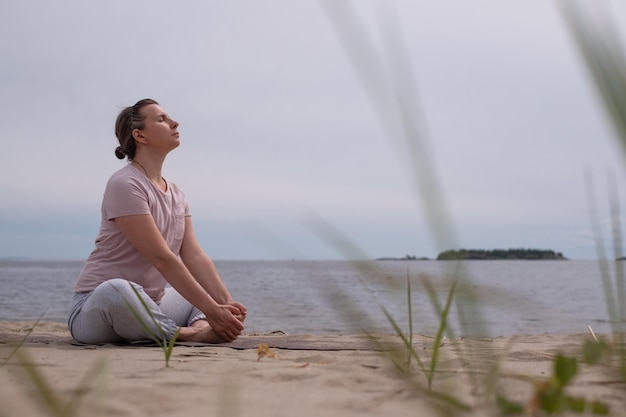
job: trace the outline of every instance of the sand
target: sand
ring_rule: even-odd
[[[551,378],[555,357],[559,352],[579,358],[583,343],[590,335],[553,335],[460,339],[443,341],[432,390],[428,390],[426,375],[414,365],[412,372],[401,374],[392,364],[390,356],[401,344],[400,338],[380,335],[383,346],[373,344],[365,337],[357,335],[330,336],[269,334],[243,336],[233,344],[223,345],[184,344],[174,347],[169,367],[165,367],[163,351],[155,346],[82,345],[73,342],[64,324],[47,322],[37,324],[29,335],[33,322],[1,322],[0,327],[0,416],[32,416],[53,415],[42,404],[39,393],[28,370],[39,371],[55,396],[63,405],[82,395],[77,415],[86,416],[290,416],[441,416],[440,395],[450,395],[470,408],[458,415],[485,415],[493,411],[495,397],[488,381],[495,381],[495,387],[508,398],[522,403],[528,413],[533,410],[533,398],[538,386]],[[581,365],[579,373],[565,391],[570,395],[582,396],[588,401],[600,401],[610,406],[612,415],[625,415],[626,387],[614,361],[598,365]],[[428,365],[433,351],[433,337],[414,335],[414,347],[420,358]],[[81,382],[90,370],[103,368],[87,383]],[[10,355],[29,333],[18,354]],[[495,379],[487,377],[497,364],[498,373]]]

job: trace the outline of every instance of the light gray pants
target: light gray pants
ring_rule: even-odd
[[[124,279],[111,279],[101,284],[91,292],[85,293],[78,293],[74,295],[72,308],[68,320],[68,327],[72,336],[76,341],[89,344],[113,343],[152,340],[156,338],[170,340],[176,332],[177,328],[189,326],[196,321],[205,318],[204,314],[190,303],[174,289],[170,287],[165,288],[165,294],[158,305],[146,294],[141,286]],[[150,312],[148,312],[131,286],[135,288]],[[148,327],[149,331],[145,329],[141,322]]]

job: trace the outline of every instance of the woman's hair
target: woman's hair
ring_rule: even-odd
[[[115,133],[118,139],[120,145],[115,150],[115,154],[118,159],[124,159],[126,156],[130,162],[134,159],[136,151],[136,143],[132,135],[133,129],[143,129],[145,126],[144,122],[146,117],[141,115],[141,109],[146,106],[153,104],[159,104],[154,99],[142,99],[132,106],[124,108],[119,114],[116,120],[115,129]]]

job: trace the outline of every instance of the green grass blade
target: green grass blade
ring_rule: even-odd
[[[133,291],[145,310],[148,315],[157,329],[160,331],[160,335],[155,337],[158,339],[154,341],[158,344],[163,348],[165,348],[167,344],[167,337],[164,331],[155,318],[150,308],[147,304],[144,299],[134,285],[130,284]],[[153,334],[153,332],[149,332]]]
[[[139,313],[123,295],[118,289],[114,287],[118,292],[135,318],[144,330],[155,343],[163,350],[165,359],[166,367],[169,367],[169,360],[171,356],[173,348],[180,331],[180,329],[178,329],[173,337],[168,341],[167,336],[155,318],[147,304],[139,292],[132,283],[128,282],[135,295],[150,318],[155,326],[159,331],[161,335],[157,335],[143,319]]]
[[[175,344],[180,332],[180,328],[178,328],[173,336],[169,341],[167,345],[167,347],[165,351],[165,355],[166,367],[169,367],[169,361]]]
[[[436,402],[440,405],[444,405],[448,407],[452,407],[452,409],[448,408],[443,409],[439,406],[438,410],[440,415],[454,416],[458,414],[459,411],[468,412],[472,412],[472,406],[457,398],[453,395],[448,393],[426,388],[416,384],[411,385],[416,391],[420,392],[431,401],[431,405],[437,405],[432,403]],[[419,416],[419,413],[414,414]]]
[[[118,289],[114,287],[118,292],[133,315],[140,325],[153,341],[155,341],[162,348],[162,342],[143,319],[139,313],[132,305],[122,294]],[[141,300],[142,304],[146,310],[148,309],[147,305]],[[135,291],[135,292],[140,300],[141,296]],[[133,284],[129,284],[134,289]]]
[[[426,291],[429,300],[434,309],[437,316],[441,316],[443,310],[438,298],[436,291],[430,280],[426,277],[424,276],[420,278],[422,285]]]
[[[160,333],[158,336],[143,319],[139,313],[123,295],[118,289],[114,287],[118,292],[139,324],[154,342],[163,350],[166,367],[169,367],[169,361],[177,338],[180,332],[179,328],[168,342],[167,336],[162,328],[155,318],[147,304],[139,292],[132,283],[129,282],[130,287],[157,329]]]
[[[418,365],[421,370],[427,375],[427,370],[422,361],[417,354],[410,340],[406,337],[397,323],[389,312],[385,307],[382,307],[382,310],[390,324],[392,325],[398,336],[399,336],[406,347],[409,354],[415,358]]]
[[[440,324],[434,341],[433,352],[431,358],[431,364],[429,372],[429,387],[431,386],[433,377],[436,370],[437,365],[438,361],[439,349],[446,327],[447,327],[448,317],[453,298],[458,280],[455,280],[452,285],[448,293],[446,303],[440,317]]]

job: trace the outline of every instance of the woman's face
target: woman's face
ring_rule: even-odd
[[[151,104],[144,107],[139,111],[145,116],[144,123],[144,128],[140,130],[141,134],[148,144],[170,150],[176,148],[180,143],[177,129],[179,125],[177,121],[173,120],[158,104]]]

